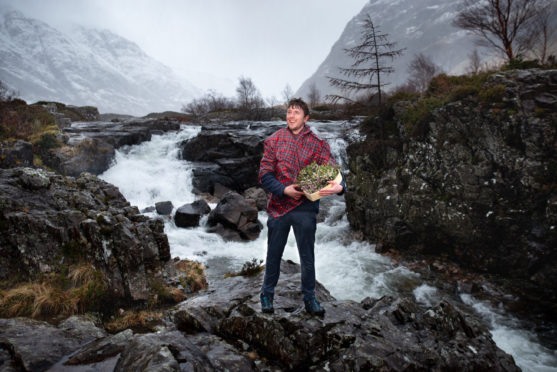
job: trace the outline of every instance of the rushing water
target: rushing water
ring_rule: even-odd
[[[338,299],[348,299],[360,301],[366,297],[378,298],[385,295],[413,295],[417,301],[432,306],[444,296],[438,289],[425,283],[418,274],[394,263],[387,257],[375,253],[373,245],[349,238],[351,230],[346,217],[343,197],[334,196],[321,204],[327,212],[323,222],[317,225],[315,254],[317,279]],[[114,165],[99,177],[117,186],[130,203],[142,209],[161,201],[172,201],[175,208],[194,201],[196,197],[192,192],[192,164],[179,159],[179,143],[198,134],[200,127],[183,127],[180,132],[154,136],[151,141],[117,151]],[[224,242],[218,235],[205,232],[204,224],[206,217],[201,222],[201,228],[177,228],[171,220],[166,221],[165,230],[169,240],[172,255],[199,261],[206,265],[209,284],[222,278],[225,273],[238,271],[247,260],[266,258],[266,213],[260,212],[259,219],[265,227],[257,240],[250,242]],[[557,352],[541,345],[535,334],[529,330],[521,329],[519,321],[486,303],[478,301],[469,295],[460,294],[463,305],[471,306],[490,328],[494,340],[500,348],[513,356],[517,364],[525,371],[557,371]],[[346,162],[346,144],[339,132],[352,128],[354,123],[336,122],[311,124],[313,130],[320,136],[328,141],[335,156],[342,165]],[[294,236],[290,234],[283,258],[299,262]],[[280,121],[268,125],[283,125]],[[246,124],[246,131],[251,130],[250,124]]]

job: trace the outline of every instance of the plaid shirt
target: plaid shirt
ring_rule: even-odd
[[[287,127],[279,130],[273,134],[264,141],[264,153],[260,163],[259,180],[260,184],[263,176],[268,173],[272,173],[275,177],[282,185],[287,186],[295,183],[299,172],[306,166],[310,164],[314,161],[321,165],[326,164],[337,165],[334,159],[331,155],[329,144],[315,135],[306,124],[296,136]],[[307,200],[304,196],[298,200],[292,198],[285,195],[281,197],[268,192],[267,213],[275,218],[282,216],[291,211]]]

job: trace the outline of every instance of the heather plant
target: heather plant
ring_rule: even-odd
[[[301,189],[307,193],[311,194],[318,191],[328,185],[328,181],[335,179],[339,172],[340,167],[327,164],[323,165],[319,165],[315,161],[300,171],[297,178],[297,182],[300,186]]]

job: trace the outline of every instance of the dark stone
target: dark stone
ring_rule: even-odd
[[[192,203],[184,205],[178,208],[174,216],[174,220],[177,227],[194,227],[199,225],[200,218],[204,215],[208,214],[211,210],[208,204],[204,200],[200,199],[195,201]]]
[[[260,211],[266,210],[267,204],[267,194],[262,188],[258,187],[252,187],[244,191],[243,195],[246,200],[251,203]]]
[[[64,263],[79,259],[93,264],[106,277],[113,302],[146,301],[152,295],[149,283],[152,278],[162,275],[166,263],[170,258],[170,249],[162,221],[150,219],[140,214],[136,207],[131,207],[115,186],[107,183],[88,173],[84,173],[78,178],[66,177],[40,169],[22,168],[0,169],[0,257],[0,280],[32,280]]]
[[[15,142],[0,142],[0,168],[24,167],[28,167],[33,165],[33,147],[31,143],[23,141],[17,141]]]
[[[234,192],[229,192],[223,197],[214,210],[209,214],[208,223],[210,227],[220,224],[225,228],[239,233],[240,237],[245,240],[254,240],[259,236],[262,226],[258,220],[258,213],[257,209],[251,205],[240,195]],[[216,232],[221,233],[218,229]]]
[[[147,207],[142,210],[141,209],[141,213],[149,213],[157,211],[155,210],[157,209],[153,206],[148,206],[150,207]]]
[[[156,211],[159,215],[170,215],[174,207],[171,201],[161,201],[163,202],[159,202],[155,203],[155,207]]]
[[[447,257],[472,270],[502,277],[510,285],[507,289],[547,314],[555,321],[557,312],[557,217],[557,163],[555,159],[557,136],[555,110],[548,109],[557,94],[557,70],[517,70],[493,74],[481,89],[486,91],[494,87],[505,87],[501,103],[483,102],[474,97],[450,103],[433,110],[422,128],[413,128],[402,120],[411,103],[401,102],[394,105],[388,125],[392,128],[388,137],[379,138],[379,131],[368,133],[366,140],[350,145],[347,150],[349,161],[348,187],[345,197],[349,222],[353,228],[362,232],[367,240],[381,244],[384,250],[396,249],[410,255],[421,254]],[[375,117],[369,127],[382,128],[385,118]]]

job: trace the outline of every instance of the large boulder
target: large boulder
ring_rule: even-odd
[[[0,257],[0,280],[31,280],[76,261],[90,262],[106,277],[113,302],[148,301],[152,294],[151,283],[160,276],[170,258],[170,250],[162,221],[150,219],[140,214],[138,209],[130,205],[116,187],[85,172],[78,178],[66,177],[39,169],[24,168],[0,169]]]
[[[370,133],[365,141],[351,145],[348,149],[349,160],[348,188],[345,196],[349,221],[352,227],[363,232],[367,239],[380,243],[386,249],[394,248],[404,252],[447,256],[476,271],[495,274],[510,280],[531,309],[533,304],[540,304],[554,320],[557,313],[557,214],[557,126],[556,101],[549,98],[557,96],[557,70],[506,71],[492,75],[476,96],[471,95],[433,110],[426,121],[412,126],[408,120],[413,103],[403,102],[394,106],[390,117],[376,117],[372,123],[378,128],[390,128],[390,137],[379,137],[379,131]]]
[[[228,240],[254,240],[259,236],[262,226],[258,219],[258,209],[249,203],[240,195],[234,192],[230,192],[225,194],[218,204],[210,213],[208,219],[208,226],[217,228],[214,231],[220,234]]]
[[[259,123],[251,123],[249,128],[245,129],[246,123],[228,123],[221,126],[213,125],[203,126],[200,135],[182,142],[181,146],[182,159],[191,161],[196,163],[193,172],[193,186],[198,193],[214,193],[214,184],[219,183],[240,193],[249,188],[258,185],[258,174],[260,162],[263,152],[263,142],[265,138],[279,128]]]
[[[209,206],[205,201],[200,199],[195,201],[192,203],[184,205],[178,208],[174,216],[174,220],[177,227],[194,227],[199,225],[200,220],[202,216],[208,214],[211,210]]]

